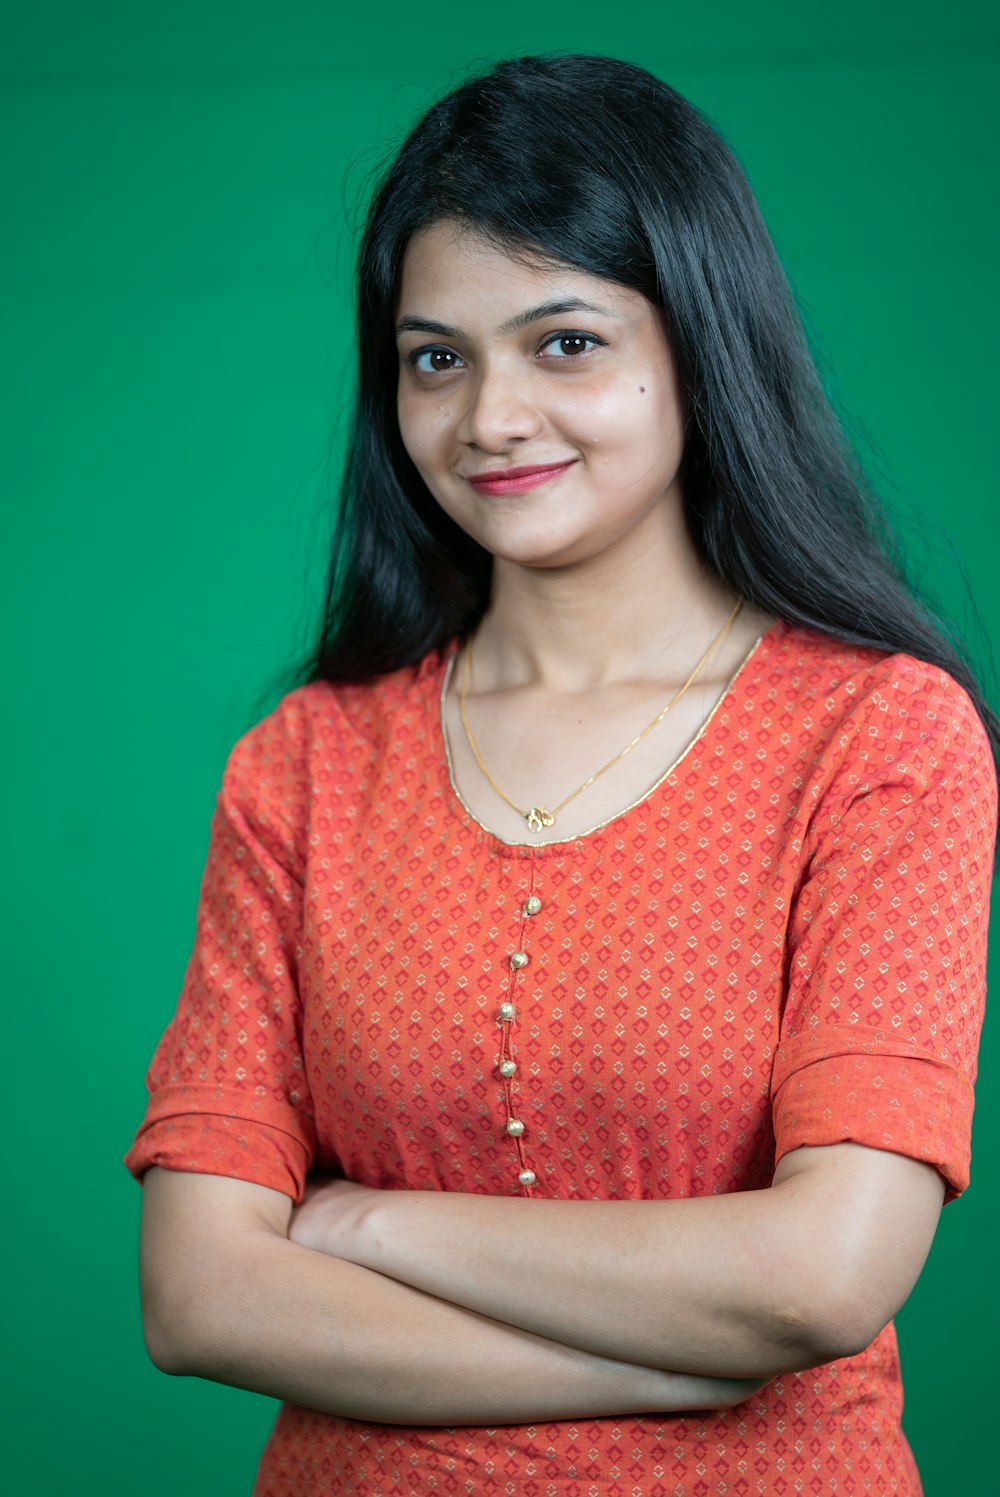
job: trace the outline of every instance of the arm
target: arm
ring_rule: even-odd
[[[481,1317],[363,1268],[312,1251],[287,1240],[291,1201],[277,1191],[229,1178],[152,1169],[144,1183],[141,1270],[144,1327],[151,1358],[165,1371],[211,1378],[349,1418],[426,1425],[496,1424],[554,1418],[727,1407],[749,1397],[761,1384],[672,1374],[606,1360]]]
[[[298,1197],[317,1142],[300,1041],[304,1022],[298,970],[308,830],[310,728],[302,697],[293,695],[232,751],[217,804],[199,906],[197,934],[175,1019],[160,1043],[149,1074],[150,1106],[127,1163],[144,1181],[142,1268],[144,1322],[151,1356],[164,1370],[213,1378],[347,1417],[422,1424],[529,1422],[535,1419],[721,1407],[744,1400],[760,1384],[695,1378],[612,1362],[502,1325],[359,1267],[307,1250],[287,1239],[292,1197]],[[255,1078],[266,1074],[266,1087],[248,1077],[247,1049],[252,1032]],[[251,1168],[256,1184],[229,1177]]]
[[[786,930],[787,978],[771,1093],[778,1168],[768,1190],[664,1201],[588,1202],[329,1188],[327,1220],[317,1198],[293,1221],[292,1236],[496,1319],[604,1356],[694,1373],[775,1375],[856,1353],[868,1345],[906,1298],[928,1252],[947,1182],[954,1195],[967,1183],[973,1081],[984,984],[986,931],[997,802],[989,744],[971,702],[942,671],[902,656],[879,661],[837,725],[828,780],[810,816]]]
[[[781,1160],[771,1189],[695,1199],[654,1202],[574,1202],[437,1193],[374,1191],[340,1182],[320,1188],[294,1216],[292,1237],[477,1313],[603,1357],[702,1374],[766,1378],[857,1353],[869,1344],[905,1300],[928,1253],[945,1189],[940,1175],[931,1166],[880,1150],[845,1144],[796,1150]]]

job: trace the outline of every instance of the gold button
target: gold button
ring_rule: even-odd
[[[506,1125],[506,1132],[513,1137],[518,1137],[524,1134],[525,1129],[525,1125],[522,1120],[511,1118]]]
[[[542,902],[539,897],[533,895],[526,899],[522,907],[523,914],[526,916],[532,916],[540,912],[542,906]]]
[[[505,1059],[500,1062],[498,1068],[500,1075],[506,1078],[512,1077],[515,1073],[517,1068],[514,1061]]]
[[[515,1016],[515,1009],[513,1004],[508,1002],[500,1003],[499,1010],[499,1016],[501,1021],[508,1022],[513,1020]]]
[[[510,957],[510,966],[515,970],[521,969],[527,965],[529,960],[528,955],[522,951],[515,951]]]
[[[534,1171],[527,1169],[522,1169],[518,1175],[518,1181],[523,1186],[532,1186],[536,1181],[537,1177]]]

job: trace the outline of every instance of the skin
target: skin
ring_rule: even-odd
[[[766,1379],[858,1353],[872,1341],[905,1301],[925,1261],[943,1199],[943,1181],[931,1166],[880,1150],[846,1144],[794,1150],[779,1163],[771,1189],[687,1200],[623,1202],[565,1201],[377,1190],[342,1181],[317,1183],[291,1217],[291,1239],[382,1273],[475,1312],[601,1356],[693,1373]],[[498,1242],[519,1272],[498,1274]]]
[[[555,572],[572,577],[575,590],[613,565],[633,568],[651,547],[677,576],[693,558],[682,522],[678,469],[682,455],[684,418],[673,365],[657,309],[636,293],[578,272],[519,262],[469,231],[445,222],[416,235],[406,257],[400,293],[398,418],[405,447],[432,494],[445,511],[497,559],[497,600],[513,584],[522,596],[547,597]],[[498,499],[478,494],[466,478],[512,466],[568,461],[574,465],[559,478],[524,495]],[[565,309],[523,320],[548,306]]]
[[[292,1204],[288,1197],[262,1186],[235,1179],[151,1169],[145,1177],[141,1245],[141,1276],[144,1333],[152,1360],[167,1373],[205,1377],[343,1417],[395,1424],[487,1426],[603,1414],[718,1409],[744,1402],[765,1380],[673,1374],[599,1357],[467,1311],[373,1271],[297,1243],[289,1235]]]
[[[685,525],[678,471],[683,451],[685,413],[659,311],[638,293],[568,268],[513,258],[467,230],[445,221],[416,236],[406,255],[399,302],[398,422],[408,452],[434,498],[495,557],[491,604],[477,632],[468,713],[487,764],[505,765],[503,790],[517,805],[557,804],[644,728],[681,686],[730,613],[737,599],[700,562]],[[559,837],[576,836],[643,794],[697,734],[729,679],[770,620],[746,607],[698,680],[652,734],[560,816]],[[485,782],[468,749],[452,693],[448,725],[459,785],[474,814],[504,840],[523,839],[524,824]],[[520,496],[493,497],[476,492],[467,478],[497,469],[566,460],[573,464],[561,476]],[[546,306],[570,309],[531,317]]]
[[[144,1194],[142,1264],[144,1323],[152,1357],[167,1371],[207,1376],[350,1417],[416,1423],[480,1423],[734,1405],[776,1375],[861,1351],[902,1305],[929,1251],[945,1188],[934,1169],[908,1158],[847,1143],[787,1154],[767,1190],[679,1201],[575,1202],[373,1190],[345,1181],[312,1181],[300,1206],[261,1186],[210,1176],[149,1171]],[[685,528],[679,481],[685,414],[659,312],[636,293],[565,267],[510,256],[457,224],[442,221],[417,236],[407,251],[400,294],[398,415],[404,443],[432,495],[495,559],[491,604],[478,631],[468,708],[486,762],[505,766],[506,789],[516,804],[556,803],[653,717],[718,632],[736,600],[702,566]],[[648,737],[561,814],[551,840],[576,835],[644,792],[691,740],[768,620],[744,609],[693,687]],[[501,840],[524,840],[524,822],[483,779],[465,745],[452,694],[446,721],[463,798]],[[546,462],[570,463],[558,477],[521,495],[486,496],[468,482],[479,473]]]

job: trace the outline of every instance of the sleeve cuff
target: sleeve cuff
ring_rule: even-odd
[[[935,1056],[888,1037],[830,1028],[792,1039],[781,1046],[776,1057],[772,1085],[773,1122],[776,1144],[776,1165],[785,1154],[801,1146],[820,1146],[848,1141],[904,1155],[935,1166],[946,1182],[946,1201],[956,1198],[969,1184],[973,1087],[961,1071]]]
[[[316,1149],[313,1120],[286,1103],[255,1097],[239,1090],[201,1086],[170,1085],[152,1092],[145,1118],[123,1162],[137,1180],[153,1165],[177,1171],[221,1175],[267,1186],[299,1202]]]

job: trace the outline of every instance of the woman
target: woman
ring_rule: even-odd
[[[724,144],[685,101],[637,67],[590,56],[507,62],[435,105],[404,145],[374,199],[359,261],[359,394],[322,639],[310,677],[233,749],[216,809],[195,944],[177,1014],[152,1062],[150,1107],[127,1162],[145,1180],[142,1272],[146,1337],[157,1364],[284,1398],[254,1489],[270,1497],[321,1493],[919,1492],[919,1479],[899,1424],[901,1390],[891,1319],[921,1271],[942,1202],[965,1188],[996,802],[996,725],[967,668],[886,560],[868,496],[805,352],[787,288],[747,185]]]

